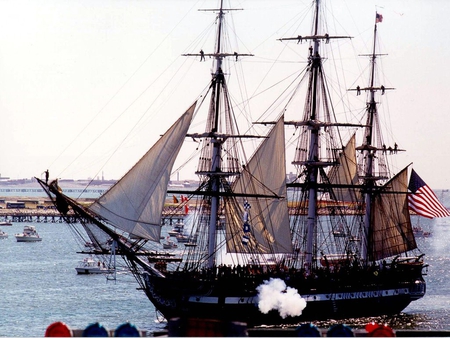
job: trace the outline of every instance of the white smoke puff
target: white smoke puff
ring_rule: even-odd
[[[270,281],[264,281],[264,284],[257,287],[257,291],[259,292],[258,296],[259,298],[258,305],[261,312],[266,313],[273,309],[278,309],[279,300],[281,293],[287,288],[283,280],[277,279],[272,279],[271,277]]]
[[[303,310],[306,306],[306,300],[301,297],[296,289],[287,287],[284,281],[280,279],[274,279],[272,278],[268,281],[264,281],[264,284],[257,287],[259,300],[258,301],[258,306],[261,312],[265,314],[272,310],[278,310],[281,317],[285,318],[288,316],[297,316],[301,315]]]

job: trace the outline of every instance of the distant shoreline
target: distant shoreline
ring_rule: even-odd
[[[82,188],[92,189],[92,187],[98,188],[99,187],[108,188],[116,183],[119,180],[111,180],[97,179],[93,180],[85,179],[80,180],[70,179],[58,179],[58,185],[64,189],[77,188],[81,189]],[[7,179],[0,177],[0,189],[9,187],[13,188],[34,189],[32,188],[41,189],[40,185],[34,178],[30,179]],[[197,180],[181,180],[183,181],[170,180],[169,185],[178,186],[176,187],[183,186],[188,187],[199,184]]]

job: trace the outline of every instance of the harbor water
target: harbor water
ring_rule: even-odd
[[[87,256],[75,253],[80,250],[69,227],[63,223],[15,223],[11,226],[5,226],[0,229],[7,232],[10,237],[0,240],[0,288],[2,295],[0,299],[0,336],[14,337],[43,336],[48,325],[57,321],[62,321],[73,328],[84,328],[93,323],[98,322],[108,329],[113,329],[128,321],[140,329],[150,332],[163,329],[166,324],[159,322],[152,305],[141,290],[137,290],[138,285],[130,273],[118,273],[115,281],[107,280],[105,275],[77,275],[75,268],[80,260]],[[42,242],[24,243],[16,242],[14,234],[22,232],[25,224],[33,224],[42,238]]]
[[[9,238],[0,240],[0,289],[2,293],[0,300],[1,315],[0,326],[0,336],[43,336],[47,327],[53,322],[62,321],[74,328],[82,329],[92,323],[98,322],[110,330],[128,321],[151,335],[164,329],[167,323],[158,316],[154,308],[143,292],[137,289],[138,285],[131,274],[124,271],[118,273],[116,280],[107,280],[105,275],[77,275],[75,270],[76,264],[86,256],[76,253],[81,249],[73,233],[65,223],[13,223],[13,225],[0,228],[9,234]],[[426,231],[431,232],[431,236],[417,238],[418,246],[425,255],[425,260],[428,265],[426,278],[427,284],[427,293],[423,299],[411,303],[403,313],[396,316],[343,321],[349,325],[360,328],[371,320],[384,323],[398,329],[450,331],[450,219],[438,219],[428,220],[421,217],[419,225]],[[43,240],[35,243],[18,243],[13,234],[20,233],[25,225],[34,225]],[[331,321],[315,324],[321,327],[328,327],[337,322]],[[412,220],[417,226],[417,218]]]

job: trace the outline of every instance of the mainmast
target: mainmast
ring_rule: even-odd
[[[307,233],[307,237],[305,257],[306,269],[308,272],[312,268],[314,235],[314,230],[316,226],[317,204],[317,194],[318,172],[319,167],[318,163],[319,159],[319,128],[312,128],[311,131],[308,161],[311,164],[308,170],[309,195],[308,204]],[[313,49],[310,55],[312,83],[312,102],[310,120],[315,121],[317,118],[317,100],[318,78],[318,74],[322,66],[322,61],[319,52],[319,39],[315,38],[313,41]],[[319,12],[319,0],[317,0],[316,4],[314,36],[318,36]]]
[[[212,161],[210,170],[211,190],[212,194],[211,201],[211,208],[208,239],[208,267],[211,267],[215,265],[215,257],[216,229],[218,220],[220,180],[219,172],[221,172],[221,164],[222,142],[224,142],[214,135],[211,139],[213,146]],[[221,94],[220,87],[224,85],[224,75],[222,71],[222,57],[219,56],[221,51],[222,23],[224,15],[223,8],[223,0],[222,0],[218,16],[218,24],[215,56],[216,64],[215,74],[213,74],[213,90],[211,98],[211,106],[215,103],[215,107],[211,107],[210,111],[209,114],[214,114],[214,124],[211,133],[217,133],[218,129],[220,106],[220,96]]]
[[[326,159],[322,159],[320,155],[321,144],[320,135],[322,129],[328,126],[339,125],[325,120],[329,118],[328,113],[321,114],[320,109],[328,110],[329,106],[327,98],[323,97],[325,83],[324,79],[322,57],[320,54],[320,46],[321,42],[329,43],[331,39],[351,38],[347,36],[331,36],[327,33],[324,34],[320,32],[320,1],[316,0],[313,27],[313,34],[310,36],[300,36],[289,38],[281,38],[281,40],[311,41],[308,58],[309,62],[308,70],[309,74],[308,89],[306,101],[304,121],[297,123],[288,123],[290,124],[303,125],[308,126],[309,134],[309,144],[308,151],[305,161],[298,156],[299,160],[294,160],[292,163],[297,166],[303,165],[306,169],[306,178],[305,182],[308,193],[307,229],[305,250],[304,255],[305,262],[304,267],[308,272],[312,269],[314,257],[314,241],[315,231],[317,224],[317,213],[319,174],[320,169],[334,164]]]

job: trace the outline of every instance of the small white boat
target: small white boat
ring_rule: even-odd
[[[184,222],[181,220],[179,220],[175,223],[174,228],[184,228]]]
[[[183,230],[182,229],[174,228],[172,230],[168,231],[168,235],[172,237],[175,237],[181,233],[182,233]]]
[[[34,226],[24,226],[24,228],[23,233],[15,235],[17,242],[33,242],[42,241],[42,239],[37,232]]]
[[[8,238],[8,234],[5,232],[1,230],[0,231],[0,239],[4,239]]]
[[[178,242],[181,243],[186,243],[190,241],[191,240],[190,236],[182,234],[183,233],[180,233],[175,236]]]
[[[163,244],[163,248],[166,249],[172,249],[177,248],[177,244],[169,238],[171,237],[169,236],[167,236],[166,240]]]
[[[0,226],[12,226],[12,222],[6,221],[2,221],[1,223],[0,221]]]
[[[413,232],[416,238],[417,237],[430,237],[432,235],[431,232],[425,231],[419,226],[414,226],[413,228]]]
[[[92,257],[88,257],[80,261],[78,265],[75,269],[77,272],[77,274],[94,274],[111,273],[115,270],[114,269],[110,269],[102,262],[98,260],[96,260]]]

